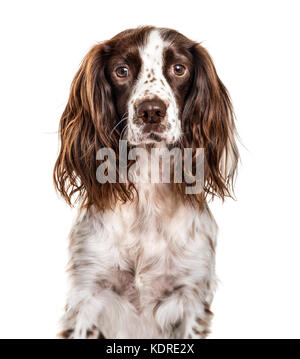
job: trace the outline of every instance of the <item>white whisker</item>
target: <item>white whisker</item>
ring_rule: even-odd
[[[125,113],[120,121],[115,125],[110,134],[110,137],[112,135],[113,131],[117,128],[119,124],[128,119],[127,115],[126,117],[127,114]]]

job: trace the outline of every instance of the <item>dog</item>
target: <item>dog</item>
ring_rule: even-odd
[[[212,315],[210,308],[216,286],[215,257],[217,226],[207,204],[208,197],[232,197],[233,187],[239,156],[236,141],[235,118],[229,94],[217,74],[211,57],[200,44],[171,29],[145,26],[123,31],[109,40],[95,45],[85,57],[72,83],[69,99],[60,121],[60,149],[54,170],[55,187],[69,205],[79,202],[78,214],[70,233],[69,292],[59,338],[190,338],[205,338],[209,334]],[[195,170],[197,155],[196,149],[203,149],[203,176],[201,191],[189,194],[187,181],[164,183],[138,182],[122,177],[118,167],[116,181],[99,180],[96,173],[107,157],[96,154],[103,148],[113,151],[116,162],[121,163],[119,145],[124,140],[128,149],[143,149],[149,156],[153,149],[189,148],[192,152],[191,171]],[[138,156],[135,163],[131,160],[124,166],[131,169],[133,179],[146,164]],[[103,178],[113,166],[106,163],[106,170],[101,172]],[[174,162],[170,161],[174,173]]]

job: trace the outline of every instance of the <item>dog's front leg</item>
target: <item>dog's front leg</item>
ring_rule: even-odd
[[[103,281],[98,281],[96,287],[91,287],[89,292],[85,286],[79,290],[74,289],[69,296],[67,303],[66,310],[61,321],[62,329],[59,338],[78,339],[108,339],[112,338],[116,339],[135,338],[138,332],[137,328],[143,327],[141,323],[134,306],[124,295],[120,295],[119,289],[112,286],[103,287]]]
[[[65,312],[61,321],[62,327],[62,331],[58,335],[59,338],[68,339],[100,339],[105,338],[99,326],[99,318],[102,307],[101,302],[92,296],[85,298],[85,299],[74,302],[71,297],[69,302],[70,303],[66,305]]]
[[[189,318],[186,322],[186,326],[184,338],[187,339],[204,339],[209,335],[210,331],[210,325],[213,314],[210,310],[210,306],[206,302],[199,304],[199,310],[198,310],[191,314]]]
[[[210,304],[212,296],[212,293],[206,289],[201,292],[201,288],[195,288],[192,290],[183,286],[174,289],[171,294],[160,299],[156,304],[153,310],[154,317],[161,331],[162,337],[172,339],[195,339],[206,338],[209,333],[210,323],[213,315],[210,309]]]

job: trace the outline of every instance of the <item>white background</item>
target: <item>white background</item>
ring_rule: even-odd
[[[67,237],[75,212],[56,196],[52,183],[52,170],[58,151],[58,122],[67,100],[70,83],[84,55],[95,42],[107,39],[127,28],[147,24],[175,28],[192,39],[202,41],[213,57],[219,75],[231,93],[237,117],[237,126],[242,143],[240,147],[242,161],[236,185],[236,201],[228,200],[223,204],[216,200],[211,206],[220,228],[217,252],[217,270],[220,281],[213,305],[215,315],[211,338],[300,338],[300,308],[299,161],[300,102],[299,1],[198,1],[156,0],[146,1],[11,1],[1,2],[0,84],[1,182],[0,202],[1,206],[0,247],[0,338],[54,338],[57,331],[57,324],[64,305],[66,285]]]

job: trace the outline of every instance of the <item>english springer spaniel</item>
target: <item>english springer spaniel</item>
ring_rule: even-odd
[[[70,234],[69,293],[60,336],[66,338],[204,338],[208,335],[212,314],[210,308],[216,283],[215,274],[215,254],[217,227],[207,205],[207,196],[230,197],[238,160],[233,110],[227,90],[219,78],[209,53],[198,43],[171,29],[146,26],[121,32],[110,40],[97,44],[86,55],[72,83],[69,99],[60,121],[60,150],[54,171],[54,179],[57,190],[70,205],[79,202],[79,211]],[[126,143],[126,150],[141,148],[150,154],[154,148],[192,149],[191,171],[195,171],[198,149],[203,149],[203,179],[201,192],[187,193],[187,180],[169,182],[135,181],[120,174],[120,140]],[[105,162],[108,156],[98,157],[97,152],[105,148],[112,152],[117,165],[115,181],[108,179],[112,164]],[[138,156],[135,163],[132,159],[124,166],[137,176],[145,164]],[[98,167],[106,163],[106,170],[102,173],[106,180],[97,177]],[[174,158],[170,165],[174,173]]]

